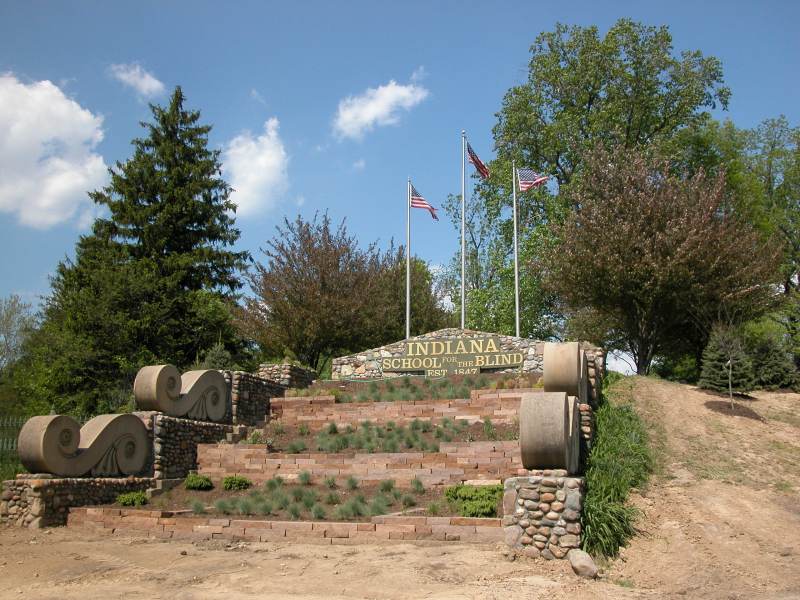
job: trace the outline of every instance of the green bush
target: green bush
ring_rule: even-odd
[[[325,503],[332,506],[340,503],[340,498],[338,493],[332,491],[328,493],[325,497]]]
[[[148,503],[148,499],[146,493],[142,491],[133,491],[135,492],[130,492],[119,494],[116,499],[117,504],[122,506],[135,507],[146,505]]]
[[[298,476],[298,480],[301,485],[310,485],[312,480],[312,476],[310,472],[306,470],[300,472]]]
[[[246,477],[238,475],[234,475],[230,476],[226,476],[223,480],[223,489],[229,491],[245,490],[252,486],[252,482]]]
[[[298,427],[298,434],[301,436],[305,436],[309,435],[310,431],[308,425],[304,423],[301,423]]]
[[[352,475],[348,477],[346,481],[346,485],[349,490],[354,490],[358,488],[359,483],[357,478]]]
[[[596,432],[585,475],[586,489],[582,518],[583,536],[583,549],[596,556],[615,556],[619,550],[635,532],[636,509],[627,505],[628,494],[631,488],[640,487],[645,484],[652,469],[652,458],[645,426],[631,405],[615,403],[613,390],[608,400],[602,403],[595,413]]]
[[[327,488],[331,489],[335,489],[337,486],[336,480],[335,476],[329,476],[325,478],[324,483]]]
[[[196,499],[191,502],[191,509],[194,514],[203,514],[207,511],[205,505],[201,500]]]
[[[414,477],[411,481],[411,489],[417,494],[422,494],[425,492],[425,488],[422,482],[418,477]]]
[[[190,490],[199,490],[204,491],[213,489],[213,482],[208,476],[191,473],[185,478],[184,485],[185,489]]]
[[[230,502],[224,499],[218,499],[214,505],[216,510],[221,513],[227,515],[231,513],[233,508]]]
[[[381,495],[376,495],[372,500],[369,505],[369,514],[373,516],[385,515],[388,511],[388,502],[386,498]]]
[[[302,511],[301,507],[297,504],[293,504],[288,507],[288,511],[289,515],[292,520],[298,520],[300,517]]]
[[[460,515],[464,517],[498,517],[498,507],[503,495],[503,485],[474,486],[459,484],[446,488],[445,497],[453,509]]]
[[[386,493],[390,493],[394,489],[395,485],[395,481],[391,479],[382,480],[379,485],[379,491]]]

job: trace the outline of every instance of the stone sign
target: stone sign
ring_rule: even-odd
[[[509,351],[502,349],[501,340],[498,336],[483,336],[481,337],[464,337],[433,339],[420,339],[407,341],[403,352],[395,356],[381,358],[380,365],[383,372],[417,372],[424,371],[426,376],[435,377],[458,375],[476,374],[484,370],[509,369],[523,366],[525,355],[520,351]]]

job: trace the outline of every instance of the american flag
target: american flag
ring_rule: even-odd
[[[530,169],[524,168],[517,168],[517,175],[520,192],[524,192],[533,187],[537,187],[545,182],[549,179],[549,176],[539,174]]]
[[[427,202],[424,198],[416,189],[412,183],[411,188],[411,208],[420,208],[428,210],[434,220],[439,220],[434,207]]]
[[[490,174],[489,170],[486,166],[480,159],[471,147],[471,146],[468,142],[467,144],[468,160],[476,169],[483,179],[487,179]]]

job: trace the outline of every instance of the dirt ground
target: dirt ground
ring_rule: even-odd
[[[509,563],[498,546],[414,544],[347,546],[321,546],[287,543],[240,544],[172,542],[130,538],[108,538],[60,529],[34,532],[8,528],[0,531],[0,598],[104,599],[109,598],[231,599],[266,598],[508,599],[681,598],[800,598],[800,394],[759,393],[732,416],[720,398],[685,386],[636,377],[631,383],[634,399],[652,427],[653,438],[663,457],[653,483],[633,499],[643,512],[640,534],[615,562],[605,565],[599,581],[582,581],[572,575],[567,562],[520,559]]]

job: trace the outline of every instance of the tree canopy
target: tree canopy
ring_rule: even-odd
[[[93,200],[108,211],[94,222],[91,234],[80,236],[74,257],[58,264],[50,295],[45,299],[41,327],[30,339],[23,365],[14,380],[22,398],[38,411],[55,407],[58,411],[89,414],[114,409],[118,398],[124,398],[139,367],[163,361],[186,367],[218,341],[236,345],[229,306],[234,300],[233,291],[240,286],[236,271],[244,266],[247,253],[230,250],[240,233],[234,228],[229,186],[220,178],[219,152],[207,149],[209,126],[199,124],[200,113],[184,109],[184,97],[180,88],[176,88],[167,107],[151,106],[153,122],[141,124],[149,135],[133,141],[134,151],[132,158],[110,169],[111,182],[106,188],[90,193]]]
[[[265,262],[255,264],[247,278],[255,296],[246,299],[239,315],[240,328],[255,339],[274,356],[281,357],[287,354],[320,371],[329,358],[402,339],[405,332],[405,261],[403,247],[380,252],[375,243],[361,249],[356,238],[348,232],[344,222],[335,227],[325,213],[306,222],[300,215],[293,222],[286,219],[262,250]],[[420,333],[444,326],[446,317],[432,291],[432,277],[424,262],[414,259],[412,265],[412,333]]]
[[[724,174],[708,178],[702,170],[688,179],[671,174],[669,161],[635,149],[610,151],[600,146],[586,156],[582,176],[570,187],[569,202],[580,209],[572,211],[562,223],[552,225],[559,241],[546,256],[546,281],[572,309],[591,308],[605,318],[611,329],[622,334],[623,346],[634,358],[639,374],[647,374],[655,354],[698,338],[701,352],[716,322],[739,323],[759,316],[777,303],[781,247],[735,214],[725,210],[726,202]]]

